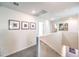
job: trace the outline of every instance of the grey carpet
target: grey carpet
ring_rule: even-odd
[[[41,42],[40,45],[40,57],[60,57],[60,55],[52,49],[47,45],[45,43]]]
[[[21,51],[10,55],[6,57],[36,57],[37,55],[37,46],[35,46],[37,45],[33,46],[24,50]]]
[[[33,46],[24,50],[21,51],[10,55],[6,57],[37,57],[37,46],[35,46],[37,45]],[[57,53],[47,45],[45,43],[41,42],[40,45],[40,57],[59,57],[61,56]]]

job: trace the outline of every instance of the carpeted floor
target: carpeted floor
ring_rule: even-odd
[[[16,53],[12,54],[6,57],[37,57],[37,46],[35,46],[37,45],[33,46],[29,48]],[[57,53],[47,45],[45,43],[41,42],[40,45],[40,57],[59,57],[61,56]]]
[[[62,57],[56,52],[47,45],[45,43],[41,42],[40,45],[40,57]]]
[[[31,47],[21,51],[8,56],[6,57],[36,57],[37,55],[37,46],[33,46]]]

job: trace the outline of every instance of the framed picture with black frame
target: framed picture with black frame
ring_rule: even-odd
[[[68,31],[68,23],[60,23],[59,26],[59,31]]]
[[[36,30],[36,23],[34,22],[30,22],[30,29],[32,30]]]
[[[61,23],[59,25],[59,31],[63,31],[64,29],[64,25],[65,24]]]
[[[76,54],[76,50],[73,48],[69,48],[69,52],[74,53],[72,54]]]
[[[20,30],[20,21],[11,19],[9,20],[8,21],[8,26],[9,30]]]
[[[21,29],[24,30],[28,30],[29,28],[29,22],[25,21],[21,21]]]

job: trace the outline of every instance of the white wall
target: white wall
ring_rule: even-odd
[[[78,20],[77,16],[75,17],[71,17],[73,16],[70,17],[66,19],[64,19],[64,18],[57,22],[54,23],[57,24],[58,28],[58,32],[59,30],[59,24],[62,23],[68,23],[68,32],[78,32]]]
[[[43,36],[43,31],[44,25],[43,27],[43,22],[39,22],[38,24],[39,25],[38,28],[39,26],[38,34],[39,32],[38,36]]]
[[[78,33],[76,32],[62,32],[62,45],[65,45],[73,48],[78,49]]]
[[[42,28],[43,26],[42,31],[43,29],[42,34],[41,36],[47,35],[50,34],[51,30],[50,29],[50,21],[48,20],[44,20],[46,21],[38,21],[42,23]],[[40,28],[39,31],[41,30]]]
[[[73,16],[69,17],[64,20],[63,19],[65,18],[61,19],[63,21],[60,21],[56,22],[57,26],[61,23],[68,23],[68,31],[63,31],[62,36],[63,34],[62,38],[63,36],[63,41],[62,41],[64,46],[65,45],[72,47],[73,48],[79,49],[78,48],[78,15]],[[59,30],[58,29],[58,31],[59,31]]]
[[[40,37],[41,41],[42,41],[47,44],[47,45],[53,49],[58,53],[61,55],[62,53],[61,48],[62,50],[62,32],[55,32],[57,33],[52,33],[48,35]]]
[[[65,45],[69,46],[70,44],[70,47],[77,48],[78,48],[78,32],[77,34],[78,30],[78,25],[77,21],[78,23],[78,18],[74,17],[76,18],[67,18],[69,19],[59,21],[54,23],[55,24],[59,25],[59,23],[68,23],[68,31],[62,31],[54,32],[48,35],[44,36],[40,38],[42,42],[43,41],[45,43],[57,52],[61,55],[62,55],[62,49],[63,45]],[[53,28],[52,27],[52,29],[53,29]],[[67,40],[69,41],[66,41]]]
[[[36,44],[36,31],[34,30],[8,30],[8,20],[11,19],[22,21],[35,22],[35,20],[32,16],[16,11],[14,11],[14,10],[3,7],[0,7],[0,56],[6,56],[13,53],[21,50],[32,46]]]
[[[78,51],[79,49],[79,14],[78,16]]]
[[[50,33],[50,22],[51,21],[47,20],[45,21],[44,22],[44,35],[46,35]]]

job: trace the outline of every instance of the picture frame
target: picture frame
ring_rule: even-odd
[[[68,23],[60,23],[59,26],[59,31],[68,31]]]
[[[64,31],[68,31],[68,23],[65,23],[64,26]]]
[[[72,54],[76,54],[76,50],[73,48],[69,48],[69,52],[74,53]]]
[[[9,30],[19,30],[20,28],[20,21],[11,19],[9,21],[8,19],[8,24]]]
[[[25,21],[21,21],[21,29],[24,30],[28,30],[29,28],[29,22]]]
[[[64,29],[64,25],[65,24],[61,23],[59,25],[59,31],[63,31]]]
[[[31,30],[35,30],[36,28],[36,23],[34,22],[30,22],[30,28]]]

